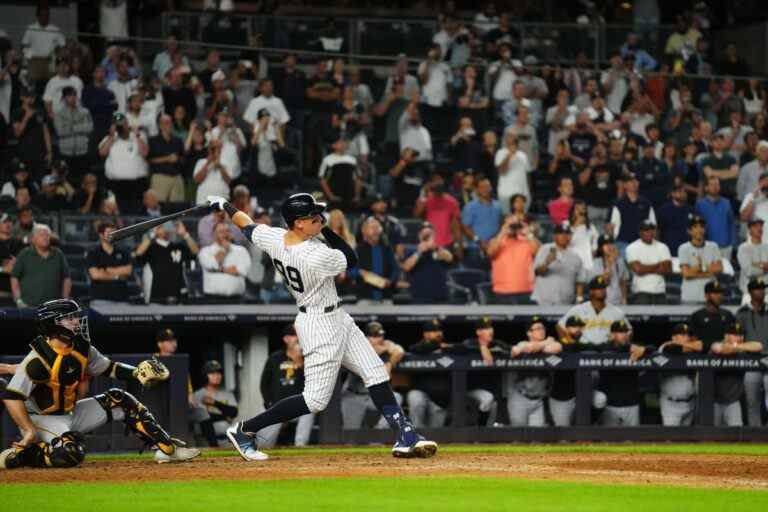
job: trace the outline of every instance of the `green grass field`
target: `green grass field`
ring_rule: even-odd
[[[649,511],[706,511],[768,510],[768,491],[697,488],[682,486],[607,484],[474,476],[450,477],[346,478],[224,481],[202,480],[175,482],[125,482],[22,484],[3,485],[0,472],[0,510],[91,511],[233,511],[253,510],[330,511],[354,510],[389,511],[434,510],[439,511],[470,511],[522,510],[526,512],[547,511],[607,511],[616,512]],[[641,454],[688,454],[768,456],[768,445],[727,445],[715,444],[685,445],[654,445],[463,445],[442,447],[442,454],[481,454],[500,453],[523,454],[582,453]],[[317,457],[320,462],[324,456],[342,454],[386,454],[385,448],[358,448],[281,449],[269,452],[284,458],[295,456]],[[92,460],[113,460],[136,459],[135,455],[91,456]],[[232,451],[205,452],[206,457],[232,456]]]

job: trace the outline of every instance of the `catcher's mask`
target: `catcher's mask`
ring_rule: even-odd
[[[87,313],[81,307],[74,299],[56,299],[41,304],[36,310],[36,325],[40,334],[49,338],[56,338],[70,345],[78,335],[85,340],[90,341]]]

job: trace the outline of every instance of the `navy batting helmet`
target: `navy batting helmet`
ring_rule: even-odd
[[[316,202],[313,196],[307,193],[298,193],[290,196],[283,203],[281,209],[282,216],[287,225],[291,227],[294,221],[301,218],[311,217],[323,213],[326,208],[326,204]]]
[[[36,323],[38,330],[43,336],[54,337],[63,341],[71,343],[78,334],[85,340],[89,340],[89,334],[87,314],[74,299],[56,299],[44,303],[39,306],[36,311]],[[62,320],[68,318],[78,318],[78,325],[73,330],[62,324]]]

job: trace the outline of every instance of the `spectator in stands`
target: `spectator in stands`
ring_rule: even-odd
[[[207,92],[211,93],[213,89],[212,84],[212,76],[221,69],[221,56],[219,51],[215,49],[210,49],[207,54],[204,69],[197,74],[200,81]],[[161,77],[166,75],[162,74]]]
[[[669,195],[670,199],[658,209],[659,235],[659,240],[667,246],[673,258],[677,256],[679,247],[688,240],[687,227],[688,229],[688,220],[694,212],[687,201],[687,194],[685,186],[681,181],[673,185]]]
[[[188,294],[183,274],[184,263],[191,260],[198,254],[199,249],[197,244],[188,232],[182,222],[173,223],[169,222],[154,229],[150,235],[143,238],[141,242],[132,255],[140,265],[148,264],[152,272],[151,294],[145,294],[145,300],[157,303],[177,304]],[[173,231],[184,243],[170,240]]]
[[[725,50],[725,57],[718,67],[718,74],[740,77],[745,77],[751,74],[750,68],[746,60],[739,55],[735,43],[727,43]]]
[[[741,400],[744,394],[744,371],[716,372],[715,383],[714,426],[743,426]],[[758,341],[745,340],[745,327],[737,321],[728,325],[725,331],[725,335],[722,341],[713,343],[711,347],[711,353],[720,356],[729,356],[741,353],[761,353],[763,349],[763,343]]]
[[[422,218],[434,228],[436,245],[441,248],[460,247],[462,238],[461,233],[461,214],[458,202],[454,197],[446,192],[446,186],[441,179],[425,185],[423,194],[417,201],[413,212],[415,217]]]
[[[163,214],[157,193],[151,188],[144,192],[143,197],[141,214],[146,217],[155,218],[162,216]]]
[[[406,147],[401,151],[399,160],[389,170],[389,176],[392,180],[392,189],[394,193],[394,204],[398,212],[406,212],[410,215],[412,210],[411,205],[415,204],[419,197],[425,180],[425,176],[428,169],[424,163],[416,161],[420,154],[411,147]]]
[[[706,299],[705,294],[706,287],[713,279],[717,281],[717,276],[723,272],[722,256],[715,243],[705,239],[707,220],[700,216],[692,216],[689,222],[689,233],[690,241],[679,247],[679,255],[681,273],[683,277],[681,299],[683,303],[701,303]]]
[[[596,256],[593,262],[593,266],[590,273],[591,278],[601,276],[607,284],[606,301],[612,304],[626,304],[628,295],[628,283],[630,276],[624,260],[620,257],[613,238],[608,235],[602,235],[598,238],[597,245]]]
[[[671,273],[672,267],[671,255],[668,247],[662,242],[656,240],[656,224],[646,220],[641,223],[639,232],[640,238],[626,247],[626,255],[627,265],[633,273],[632,284],[632,303],[637,304],[663,305],[667,303],[666,292],[665,276]]]
[[[33,187],[34,183],[30,179],[30,175],[26,165],[24,162],[17,158],[13,158],[10,162],[7,169],[7,174],[11,174],[9,181],[5,182],[0,192],[0,196],[7,196],[15,199],[17,189]]]
[[[184,155],[184,143],[177,137],[173,136],[173,120],[168,114],[162,114],[159,121],[160,131],[156,136],[149,139],[149,153],[147,157],[150,165],[149,169],[151,174],[150,185],[152,191],[160,202],[172,202],[177,203],[184,200],[184,180],[181,175],[181,161]]]
[[[301,128],[304,123],[304,112],[306,84],[306,77],[303,71],[296,67],[297,59],[294,54],[286,54],[283,60],[283,65],[282,69],[278,69],[275,77],[274,86],[277,93],[284,101],[286,109],[290,112],[290,117],[295,125]]]
[[[591,121],[587,112],[581,111],[576,117],[574,128],[567,140],[573,156],[576,163],[582,165],[590,160],[593,150],[597,144],[598,139],[596,133],[598,133]]]
[[[93,300],[100,300],[115,301],[119,302],[128,300],[127,280],[131,278],[133,273],[133,267],[129,253],[121,248],[112,244],[108,237],[115,231],[116,226],[109,222],[103,222],[98,226],[99,245],[88,251],[86,258],[86,266],[90,279],[90,295]]]
[[[623,311],[613,304],[607,302],[607,289],[609,284],[602,274],[590,279],[589,286],[589,300],[573,306],[562,316],[557,325],[558,334],[562,338],[569,338],[570,335],[566,328],[567,318],[577,317],[585,322],[580,342],[584,344],[599,345],[607,343],[609,339],[611,324],[616,321],[623,321],[632,328]]]
[[[260,82],[259,87],[260,95],[251,100],[243,116],[243,120],[249,123],[252,127],[254,131],[258,129],[258,125],[261,118],[260,111],[265,108],[269,113],[269,120],[267,128],[267,138],[270,142],[274,142],[278,140],[278,131],[284,141],[285,127],[292,119],[282,99],[274,95],[274,85],[272,79],[266,78]]]
[[[15,213],[17,217],[17,224],[24,225],[27,229],[27,235],[31,231],[32,223],[31,219],[33,214],[40,214],[41,212],[36,206],[32,205],[32,201],[29,188],[25,187],[19,187],[16,189],[15,204],[11,209],[11,213]],[[29,222],[26,222],[28,214]]]
[[[615,201],[612,207],[608,225],[605,230],[614,237],[621,256],[624,257],[626,247],[635,240],[637,235],[640,231],[640,226],[643,221],[650,220],[655,226],[656,218],[653,206],[645,197],[639,194],[639,184],[635,175],[629,172],[622,174],[623,189],[625,193],[623,197]]]
[[[408,57],[403,53],[399,54],[392,74],[387,79],[383,94],[384,98],[394,94],[400,96],[411,98],[419,94],[420,87],[418,78],[408,72]],[[403,87],[398,93],[398,85]]]
[[[744,305],[737,311],[736,317],[739,323],[744,327],[745,339],[749,340],[758,341],[765,344],[768,339],[768,313],[765,302],[765,293],[766,283],[763,277],[752,277],[747,284],[748,293],[745,297]],[[765,397],[768,392],[768,386],[764,386],[764,373],[759,371],[751,371],[744,374],[745,401],[746,405],[748,425],[753,427],[758,426],[763,426],[762,415],[762,409]]]
[[[51,230],[46,224],[35,224],[30,237],[29,245],[18,254],[11,273],[11,286],[14,299],[18,308],[36,307],[43,302],[58,298],[66,298],[70,296],[72,282],[70,277],[68,263],[63,253],[57,248],[51,246]]]
[[[600,80],[601,84],[606,95],[606,103],[609,110],[617,116],[622,112],[622,105],[629,90],[629,82],[624,62],[620,53],[616,52],[610,56],[610,68],[602,73]]]
[[[344,429],[360,429],[363,425],[366,414],[376,412],[377,408],[371,399],[370,395],[361,378],[350,372],[342,387],[341,406]],[[405,355],[403,347],[389,339],[385,339],[385,332],[382,325],[378,322],[370,322],[366,327],[366,336],[373,349],[377,353],[384,363],[385,368],[390,376],[392,371]],[[379,429],[388,428],[387,420],[380,415],[375,427]],[[394,395],[398,405],[402,404],[403,396],[395,391]]]
[[[104,68],[98,66],[93,70],[92,77],[92,82],[84,87],[82,94],[82,105],[90,112],[93,125],[92,140],[99,141],[108,134],[112,120],[112,116],[117,106],[115,95],[106,85]]]
[[[17,155],[27,166],[33,176],[39,176],[52,160],[53,154],[52,137],[44,114],[37,109],[35,95],[31,89],[24,88],[20,91],[21,107],[12,114],[11,123],[14,135],[18,141]]]
[[[549,128],[548,137],[548,153],[556,158],[565,162],[572,162],[572,159],[562,158],[570,155],[570,147],[561,145],[562,142],[567,140],[570,133],[566,126],[566,121],[571,118],[574,118],[578,111],[576,106],[570,105],[570,98],[568,89],[563,88],[557,91],[555,104],[548,108],[546,112],[545,119],[546,126]],[[550,165],[550,172],[559,168],[558,164]],[[567,153],[563,153],[562,149],[567,149]]]
[[[46,212],[52,212],[69,209],[70,203],[65,191],[60,188],[61,180],[56,176],[49,174],[43,177],[41,181],[41,191],[33,199],[33,204],[40,210]]]
[[[422,85],[422,96],[424,103],[432,107],[440,107],[449,102],[449,87],[453,79],[451,69],[447,63],[443,62],[443,53],[440,44],[432,44],[428,51],[426,60],[421,63],[418,68],[418,75]]]
[[[214,359],[205,362],[202,368],[202,373],[206,383],[192,394],[193,407],[191,413],[194,422],[198,424],[201,432],[206,439],[210,447],[218,447],[220,439],[222,444],[226,443],[225,433],[238,415],[238,403],[234,395],[230,390],[222,389],[223,375],[223,369],[220,363]]]
[[[639,72],[652,71],[656,69],[658,63],[650,54],[639,46],[639,38],[637,34],[631,31],[627,36],[625,44],[620,49],[621,58],[627,58],[628,55],[633,55],[635,59],[635,65],[634,69]]]
[[[510,19],[510,15],[506,12],[501,12],[498,19],[498,26],[488,31],[485,36],[485,49],[487,54],[494,54],[506,45],[511,45],[511,43],[518,41],[519,35],[516,29],[511,26]]]
[[[534,258],[541,245],[530,228],[518,214],[510,214],[505,217],[504,222],[497,234],[488,242],[486,251],[488,258],[491,262],[491,276],[493,296],[492,302],[502,304],[530,304],[530,295],[534,288],[534,279],[533,266]]]
[[[200,219],[197,225],[197,238],[198,244],[202,247],[210,245],[214,243],[214,230],[218,224],[227,222],[228,216],[219,211],[214,210]],[[240,230],[233,223],[229,223],[230,236],[232,240],[238,240],[236,235]]]
[[[366,112],[369,112],[373,106],[374,100],[372,93],[369,86],[361,81],[361,75],[359,67],[355,66],[348,67],[349,86],[351,90],[354,101],[365,109]]]
[[[242,131],[234,122],[232,111],[226,105],[218,111],[216,119],[217,123],[209,132],[209,141],[220,141],[222,145],[220,160],[223,165],[229,170],[232,180],[236,180],[240,177],[242,168],[240,157],[240,153],[246,145],[246,140]]]
[[[501,119],[507,127],[515,124],[521,106],[531,108],[531,101],[525,96],[526,90],[525,82],[518,78],[514,82],[512,88],[512,96],[501,104],[500,113]],[[538,119],[534,119],[533,124],[538,126]]]
[[[188,87],[183,84],[184,75],[183,71],[180,67],[176,67],[167,72],[167,85],[162,90],[163,102],[166,114],[173,116],[175,110],[178,105],[183,105],[190,118],[195,119],[198,113],[198,106],[193,91]]]
[[[29,79],[33,82],[46,79],[50,76],[49,70],[51,58],[59,48],[64,47],[66,43],[65,37],[58,27],[49,23],[50,19],[50,10],[47,4],[38,4],[36,11],[37,22],[28,26],[22,38],[21,45],[29,59],[28,66]]]
[[[593,266],[593,254],[597,247],[598,233],[596,226],[591,222],[588,214],[587,205],[583,200],[577,199],[573,204],[569,211],[567,221],[570,227],[572,234],[570,245],[570,249],[579,256],[582,262],[582,267],[585,272],[590,271]]]
[[[127,112],[128,102],[130,97],[139,86],[138,81],[131,73],[130,58],[125,55],[119,57],[116,70],[116,78],[110,81],[107,79],[108,83],[107,88],[113,93],[117,106],[117,112],[124,114]]]
[[[493,199],[493,192],[490,180],[482,177],[477,183],[475,190],[474,198],[464,206],[461,215],[462,228],[466,237],[485,249],[490,241],[497,235],[503,216],[501,207],[498,201]]]
[[[108,181],[108,186],[115,196],[122,207],[127,210],[138,204],[138,199],[147,188],[146,177],[148,173],[148,167],[146,159],[149,150],[144,134],[135,129],[130,128],[124,115],[117,112],[113,118],[113,123],[108,136],[103,139],[99,145],[99,153],[102,158],[106,158],[105,167],[105,175]]]
[[[641,389],[639,379],[639,371],[605,370],[600,372],[599,388],[606,396],[606,405],[601,418],[601,423],[606,426],[638,426],[640,422]],[[620,320],[611,324],[609,342],[603,347],[606,352],[627,355],[632,363],[653,353],[654,347],[641,345],[630,341],[631,329],[627,323]]]
[[[583,295],[583,286],[584,276],[581,258],[569,248],[572,233],[569,224],[563,223],[554,227],[554,242],[541,245],[537,252],[533,265],[535,274],[535,280],[534,289],[531,297],[538,305],[554,305],[571,304],[575,302],[581,302]]]
[[[7,213],[0,213],[0,304],[13,298],[11,286],[11,274],[16,261],[16,257],[24,247],[24,245],[21,240],[12,235],[13,223],[11,216]]]
[[[178,47],[178,43],[175,36],[171,34],[166,40],[164,44],[164,50],[155,56],[152,66],[152,70],[155,76],[159,79],[165,78],[168,72],[179,62],[180,65],[189,66],[189,62],[186,56],[182,55]]]
[[[414,97],[401,116],[398,123],[399,141],[401,151],[407,148],[413,149],[415,153],[415,161],[422,162],[431,162],[433,159],[432,139],[429,131],[422,123],[421,115],[418,108],[417,97]]]
[[[195,181],[198,185],[196,196],[196,204],[200,205],[206,203],[208,195],[218,195],[228,198],[230,191],[229,186],[232,179],[231,170],[227,168],[221,160],[222,146],[222,142],[218,140],[213,140],[208,145],[208,154],[205,159],[201,159],[196,163],[193,175]]]
[[[235,93],[231,89],[227,87],[227,80],[226,75],[223,71],[219,70],[212,75],[212,90],[209,96],[205,97],[204,104],[205,108],[204,115],[206,119],[216,123],[216,114],[226,108],[232,113],[237,113]],[[198,91],[198,87],[195,87],[194,91]],[[205,88],[201,82],[200,87]]]
[[[548,395],[550,384],[548,372],[534,371],[522,371],[515,373],[514,377],[507,380],[507,406],[511,427],[542,427],[546,425],[544,406],[544,400]],[[514,345],[511,350],[511,357],[517,357],[524,354],[556,354],[562,351],[561,345],[553,338],[547,335],[546,326],[542,318],[535,315],[527,325],[527,339]]]
[[[760,219],[765,222],[768,221],[768,172],[761,174],[758,182],[754,188],[746,194],[741,204],[740,211],[740,219],[743,223],[753,219]]]
[[[431,224],[425,222],[419,233],[419,243],[415,249],[407,253],[401,266],[403,271],[407,274],[410,285],[410,292],[414,303],[441,303],[447,301],[448,297],[447,276],[448,267],[453,263],[454,257],[450,251],[437,245],[435,231]]]
[[[201,248],[198,257],[200,264],[203,269],[203,291],[207,299],[213,300],[217,302],[237,300],[245,293],[245,278],[250,269],[251,261],[248,251],[243,247],[232,243],[229,224],[225,222],[221,222],[214,227],[214,242],[210,245]]]
[[[739,282],[739,288],[742,292],[746,303],[748,296],[748,283],[755,278],[759,278],[768,279],[768,244],[764,243],[763,238],[764,220],[757,218],[748,221],[748,239],[739,246],[737,252],[737,259],[740,267]]]
[[[649,143],[642,147],[642,156],[635,166],[634,173],[638,179],[640,191],[641,189],[645,197],[650,201],[654,208],[658,208],[665,200],[673,182],[671,171],[662,161],[655,156],[655,150],[654,145]]]
[[[505,129],[505,133],[509,133],[514,134],[518,141],[519,149],[525,153],[527,157],[532,170],[537,170],[539,161],[539,144],[535,127],[531,121],[530,109],[527,105],[523,104],[518,107],[514,123]]]
[[[696,213],[702,217],[706,224],[706,239],[715,243],[724,258],[730,259],[735,238],[735,222],[733,210],[729,201],[720,195],[720,179],[714,176],[710,176],[705,179],[705,195],[696,202]]]
[[[83,84],[82,80],[71,72],[71,61],[66,57],[58,57],[56,64],[56,74],[47,83],[43,95],[43,99],[47,114],[50,119],[54,119],[54,113],[56,113],[64,108],[63,102],[64,96],[63,92],[65,88],[70,88],[74,89],[76,99],[75,104],[79,103],[83,88]]]
[[[98,185],[98,179],[94,173],[88,173],[83,176],[79,187],[76,191],[72,201],[72,207],[76,208],[79,213],[84,214],[94,213],[97,209],[102,199],[102,195]]]
[[[463,172],[467,171],[472,172],[480,169],[482,154],[482,145],[476,133],[473,123],[472,118],[468,116],[462,116],[459,119],[458,131],[450,138],[450,150],[453,157],[453,165],[457,172]]]
[[[511,45],[507,42],[502,42],[498,50],[499,60],[492,62],[488,68],[488,82],[491,86],[492,97],[496,103],[501,103],[512,98],[513,85],[518,77],[514,70],[514,64],[511,58]]]
[[[88,110],[79,105],[76,91],[73,87],[67,86],[62,91],[63,108],[57,110],[53,117],[54,126],[59,140],[59,151],[61,155],[68,163],[69,167],[77,176],[81,176],[89,170],[90,159],[88,154],[91,133],[93,132],[93,121]]]
[[[399,270],[393,249],[387,241],[382,239],[383,229],[377,218],[369,217],[363,223],[361,227],[362,240],[356,248],[359,259],[358,266],[350,271],[350,277],[356,281],[356,294],[361,303],[390,303],[397,281]]]
[[[346,154],[347,146],[347,141],[340,136],[332,145],[333,152],[328,154],[321,162],[319,173],[321,187],[332,208],[338,208],[346,212],[351,212],[361,205],[363,189],[363,184],[356,160],[353,156]]]
[[[526,204],[530,204],[531,195],[530,190],[530,174],[533,170],[525,153],[519,150],[517,138],[511,133],[505,133],[505,146],[497,151],[495,158],[495,163],[499,178],[497,193],[502,210],[505,214],[510,212],[510,198],[516,194],[522,194],[526,199]]]
[[[739,172],[737,184],[737,197],[742,203],[748,194],[757,190],[761,178],[768,173],[768,141],[762,140],[757,143],[756,150],[756,159],[742,166]]]
[[[559,196],[548,203],[547,207],[552,224],[560,224],[568,220],[569,213],[574,203],[574,184],[571,176],[561,176],[559,180],[558,187]]]
[[[304,358],[295,329],[291,323],[284,328],[282,339],[285,349],[274,352],[270,355],[261,374],[260,388],[265,410],[269,408],[284,398],[302,393],[304,386]],[[294,440],[295,446],[306,446],[309,442],[315,416],[312,412],[298,418]],[[283,423],[278,423],[274,425],[261,430],[258,434],[261,441],[265,447],[275,446]]]
[[[125,116],[130,128],[141,130],[146,137],[151,137],[157,135],[157,121],[156,117],[152,117],[144,108],[144,95],[140,87],[135,89],[129,93]]]

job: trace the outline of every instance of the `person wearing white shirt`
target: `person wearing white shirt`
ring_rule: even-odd
[[[764,221],[761,219],[753,219],[748,222],[748,239],[738,247],[737,257],[741,270],[739,276],[739,287],[743,294],[745,304],[749,302],[749,293],[747,285],[751,279],[760,278],[768,282],[768,244],[763,242],[763,233]]]
[[[422,94],[424,102],[428,105],[434,107],[439,107],[444,105],[448,100],[448,88],[452,81],[452,73],[450,68],[446,63],[442,61],[441,46],[434,43],[428,52],[427,60],[422,62],[419,66],[418,70],[418,74],[422,84]]]
[[[221,163],[229,170],[231,179],[235,181],[241,174],[241,166],[240,153],[246,144],[246,140],[242,130],[235,125],[233,121],[232,116],[227,107],[223,107],[217,115],[217,125],[209,133],[208,140],[218,140],[222,142],[221,159]]]
[[[230,194],[230,189],[229,185],[232,180],[230,170],[225,167],[221,161],[222,142],[218,140],[212,140],[208,146],[208,153],[207,158],[198,160],[193,171],[193,179],[198,186],[196,197],[196,205],[206,204],[208,195],[222,196],[228,199]]]
[[[611,66],[608,70],[604,71],[601,76],[601,83],[606,93],[606,103],[609,110],[618,116],[622,111],[622,104],[629,90],[628,82],[621,55],[617,52],[612,55],[610,60]]]
[[[99,154],[102,158],[106,158],[105,167],[105,176],[109,181],[108,186],[118,200],[118,204],[122,209],[127,205],[140,204],[143,193],[147,188],[148,164],[146,160],[148,153],[148,145],[144,135],[136,129],[131,129],[125,116],[120,113],[115,113],[113,117],[113,124],[110,129],[109,135],[104,138],[99,145]]]
[[[477,14],[474,18],[474,25],[478,32],[483,35],[492,30],[498,28],[499,24],[499,19],[494,2],[486,2],[482,11]]]
[[[422,125],[421,119],[417,103],[413,100],[406,108],[401,116],[398,124],[399,130],[399,137],[400,151],[410,148],[418,153],[414,160],[418,162],[424,162],[431,161],[433,157],[431,135],[427,128]]]
[[[156,77],[163,80],[170,69],[174,67],[174,56],[179,52],[177,40],[175,36],[171,36],[167,38],[164,51],[156,55],[152,66],[152,70]],[[189,67],[189,62],[186,56],[181,56],[181,65]]]
[[[268,78],[261,81],[259,87],[260,95],[251,100],[243,116],[243,120],[249,123],[255,131],[259,117],[258,114],[261,109],[265,108],[269,111],[271,119],[268,126],[267,137],[270,142],[277,142],[277,137],[276,130],[280,130],[282,135],[284,136],[285,125],[291,120],[291,118],[282,100],[278,97],[273,95],[273,81]]]
[[[740,208],[740,218],[742,222],[747,222],[753,219],[761,219],[764,223],[768,223],[768,172],[761,174],[756,187],[751,191],[745,195]],[[768,234],[763,228],[763,240],[768,239]]]
[[[137,79],[131,77],[130,72],[130,64],[127,58],[121,57],[117,65],[117,78],[109,83],[107,87],[114,94],[117,105],[117,112],[125,114],[127,110],[128,100],[133,93],[138,87],[138,83]]]
[[[411,98],[420,93],[420,87],[418,77],[408,73],[408,57],[401,53],[398,57],[395,67],[394,74],[389,76],[387,80],[382,98],[387,98],[392,91],[396,81],[404,83],[403,97]]]
[[[665,276],[671,272],[672,267],[671,254],[666,244],[656,240],[656,224],[647,220],[641,223],[640,230],[640,238],[627,246],[626,251],[626,258],[628,266],[633,273],[631,287],[633,304],[648,304],[653,305],[666,304],[666,287]]]
[[[69,59],[60,57],[57,61],[57,74],[52,77],[47,83],[44,91],[43,98],[49,118],[52,118],[54,113],[61,111],[64,107],[62,92],[65,87],[71,87],[76,90],[78,101],[80,100],[83,87],[83,81],[78,77],[71,74],[71,67]]]
[[[763,176],[768,176],[768,146],[768,141],[760,140],[756,147],[756,158],[740,168],[736,189],[738,198],[743,201],[747,194],[756,190],[759,182]]]
[[[510,198],[518,193],[526,197],[526,207],[530,204],[531,196],[529,182],[529,174],[532,170],[526,154],[518,149],[517,137],[512,133],[505,134],[505,146],[496,151],[495,160],[495,165],[499,176],[497,190],[498,199],[504,215],[510,213]]]
[[[493,99],[500,103],[512,98],[512,87],[518,76],[514,69],[515,67],[519,67],[520,62],[515,62],[511,60],[511,47],[508,42],[502,42],[499,52],[500,56],[500,60],[493,62],[488,69],[488,82],[492,91],[492,95]]]
[[[137,89],[130,94],[126,111],[125,116],[131,129],[136,129],[144,132],[149,138],[157,135],[158,130],[156,118],[151,117],[150,113],[145,111],[143,107],[143,93]]]
[[[50,11],[47,6],[39,5],[36,12],[37,22],[28,26],[23,36],[21,45],[24,49],[24,54],[28,61],[28,77],[31,82],[46,79],[51,75],[49,70],[51,57],[57,48],[65,46],[66,39],[58,27],[49,23]]]
[[[247,249],[239,245],[232,243],[229,225],[225,222],[219,222],[214,229],[214,242],[210,245],[203,247],[197,255],[203,271],[203,291],[206,296],[221,297],[238,297],[244,294],[246,286],[245,280],[251,268],[251,258]]]
[[[567,121],[572,121],[571,124],[575,124],[575,117],[579,110],[573,105],[569,105],[570,96],[567,89],[560,89],[557,94],[556,103],[547,110],[545,117],[545,122],[549,129],[548,144],[548,153],[553,156],[556,154],[557,146],[560,141],[567,140],[571,133],[568,129]]]
[[[100,3],[100,10],[99,25],[100,33],[109,40],[122,39],[127,39],[129,35],[128,32],[128,25],[127,0],[102,0]]]
[[[595,225],[589,221],[587,209],[587,204],[582,200],[576,199],[573,204],[569,216],[568,223],[571,229],[572,235],[569,248],[581,258],[583,271],[592,271],[594,264],[594,259],[593,255],[597,248],[597,243],[599,235]]]

